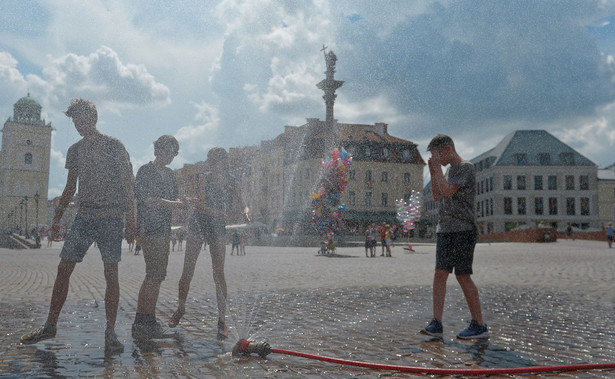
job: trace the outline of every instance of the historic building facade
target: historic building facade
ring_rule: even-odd
[[[326,109],[326,119],[308,118],[303,126],[285,126],[284,132],[272,140],[262,141],[259,145],[233,148],[229,152],[232,172],[240,181],[244,198],[251,211],[252,219],[268,225],[270,229],[300,234],[313,232],[310,217],[312,193],[318,189],[322,162],[334,148],[343,148],[354,156],[349,175],[349,183],[340,200],[348,207],[344,217],[347,228],[361,231],[364,226],[372,222],[395,222],[396,200],[409,197],[412,190],[419,191],[423,188],[423,169],[425,165],[415,143],[392,136],[388,133],[388,124],[378,123],[372,125],[339,123],[334,117],[333,107],[336,91],[343,83],[334,79],[336,57],[332,52],[324,54],[327,67],[326,78],[316,85],[323,90]],[[202,162],[175,171],[185,195],[192,195],[196,193],[198,173],[204,168]]]
[[[49,178],[50,153],[52,125],[41,119],[41,105],[29,96],[19,99],[14,105],[13,117],[6,121],[2,130],[2,147],[0,151],[0,223],[4,230],[13,229],[26,229],[30,230],[38,224],[47,224],[47,198]]]
[[[482,233],[507,231],[522,226],[536,226],[540,224],[562,230],[569,224],[582,229],[599,227],[597,166],[591,161],[544,130],[520,130],[507,135],[496,147],[470,160],[475,164],[477,187],[477,201],[476,208],[479,225]]]
[[[599,210],[599,218],[602,225],[606,227],[609,222],[615,222],[615,164],[598,170],[598,188]]]

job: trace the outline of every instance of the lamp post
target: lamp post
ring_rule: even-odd
[[[25,204],[25,238],[28,239],[29,237],[28,228],[29,230],[28,223],[28,196],[24,196]]]
[[[20,203],[20,219],[19,226],[20,230],[19,231],[19,235],[22,235],[23,217],[23,208],[24,200],[22,199]]]
[[[38,192],[38,190],[34,196],[34,197],[36,205],[36,232],[35,239],[37,242],[37,247],[40,247],[39,242],[38,244],[39,238],[39,212],[38,214],[39,201],[40,197]]]

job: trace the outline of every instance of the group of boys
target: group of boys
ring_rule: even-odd
[[[154,316],[161,284],[167,275],[172,209],[183,207],[193,210],[186,245],[183,271],[179,284],[179,306],[168,322],[168,327],[175,327],[184,315],[187,296],[202,243],[209,243],[218,305],[217,339],[224,339],[229,334],[225,322],[227,292],[224,271],[225,247],[225,225],[230,221],[249,221],[247,210],[242,201],[239,187],[228,173],[228,154],[222,147],[209,150],[206,163],[207,171],[199,175],[199,192],[196,197],[179,199],[177,182],[173,172],[168,166],[179,152],[179,144],[173,136],[164,135],[154,142],[154,160],[141,167],[133,181],[129,155],[120,141],[99,132],[96,127],[98,116],[95,104],[85,99],[73,100],[65,113],[73,122],[77,131],[83,138],[69,148],[66,159],[67,182],[54,215],[51,233],[58,235],[60,219],[78,188],[79,210],[67,235],[61,253],[47,320],[43,327],[21,337],[21,343],[35,343],[55,336],[58,318],[67,297],[70,277],[77,263],[81,262],[92,243],[96,242],[103,260],[106,285],[105,302],[106,318],[105,347],[108,352],[122,352],[123,347],[114,330],[119,300],[118,263],[121,257],[121,247],[123,236],[130,244],[138,234],[141,240],[146,266],[146,275],[139,291],[135,320],[132,327],[132,337],[150,339],[163,338],[169,335]],[[442,316],[448,275],[454,271],[464,293],[472,318],[470,325],[456,337],[461,338],[487,338],[489,333],[482,319],[478,290],[471,278],[473,254],[477,238],[476,217],[474,208],[475,184],[474,167],[457,154],[450,136],[436,135],[426,149],[433,155],[428,162],[434,199],[440,202],[433,294],[433,320],[420,332],[439,338],[443,337]],[[448,165],[449,169],[444,175],[440,167]],[[136,219],[134,205],[136,197],[137,206]]]
[[[179,199],[177,182],[174,173],[168,166],[179,152],[179,144],[173,136],[163,135],[154,142],[154,160],[142,166],[134,179],[129,155],[121,142],[100,132],[97,128],[98,114],[95,104],[88,100],[78,99],[72,101],[65,114],[72,120],[77,131],[83,138],[68,149],[65,166],[68,170],[67,182],[54,215],[51,232],[55,237],[59,231],[60,220],[76,192],[78,193],[79,209],[67,235],[61,253],[46,323],[40,328],[21,337],[21,343],[31,344],[56,336],[58,318],[67,298],[70,277],[77,263],[82,261],[90,246],[96,242],[103,261],[106,284],[105,301],[106,322],[105,349],[108,353],[123,352],[123,345],[117,338],[115,327],[120,292],[118,276],[118,264],[121,258],[121,247],[124,236],[130,244],[139,235],[146,265],[145,278],[139,290],[136,315],[132,328],[132,336],[136,339],[156,339],[171,336],[156,319],[155,310],[161,284],[166,277],[171,233],[172,210],[181,207],[192,210],[182,276],[179,283],[179,307],[168,322],[169,327],[175,327],[184,315],[186,299],[198,256],[204,241],[210,245],[218,305],[217,339],[225,339],[228,334],[225,321],[227,291],[224,277],[225,225],[229,219],[250,221],[233,177],[229,175],[227,153],[223,148],[213,148],[208,152],[206,166],[208,171],[199,175],[199,190],[196,197]],[[137,206],[135,218],[135,198]]]

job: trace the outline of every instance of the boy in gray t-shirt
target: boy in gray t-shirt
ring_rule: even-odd
[[[441,338],[443,334],[442,317],[448,276],[453,270],[466,298],[472,319],[468,327],[456,336],[461,339],[489,338],[488,328],[483,322],[478,290],[471,277],[474,249],[477,239],[476,216],[474,209],[476,188],[474,167],[472,163],[463,160],[457,153],[452,138],[445,135],[436,135],[426,148],[432,155],[428,162],[431,178],[431,183],[434,200],[440,202],[439,219],[437,231],[436,264],[433,291],[433,318],[429,325],[420,331],[421,333]],[[444,176],[441,166],[451,165]]]
[[[106,322],[105,339],[105,354],[121,353],[124,347],[115,334],[115,325],[119,301],[118,263],[121,258],[121,246],[123,236],[129,243],[134,239],[136,228],[134,214],[134,198],[132,176],[132,168],[128,154],[120,140],[101,134],[96,127],[98,116],[95,104],[86,99],[77,99],[72,101],[65,114],[72,119],[76,129],[83,138],[68,149],[66,161],[67,182],[54,215],[53,222],[50,232],[54,237],[58,235],[60,223],[65,209],[72,200],[74,195],[78,191],[79,209],[63,245],[53,290],[47,320],[44,326],[21,337],[21,343],[31,344],[55,337],[57,329],[56,324],[68,294],[71,275],[77,263],[82,261],[89,247],[96,242],[102,256],[106,284],[105,299]]]

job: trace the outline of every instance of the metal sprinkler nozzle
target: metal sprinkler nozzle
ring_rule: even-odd
[[[254,353],[264,358],[272,352],[270,345],[266,342],[255,342],[243,339],[237,342],[237,344],[233,347],[232,351],[232,355],[235,356],[240,354],[249,355]]]

